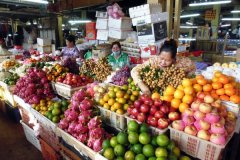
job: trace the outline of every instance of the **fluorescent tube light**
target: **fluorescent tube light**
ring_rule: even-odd
[[[186,24],[190,25],[194,25],[193,24],[192,22],[186,22]]]
[[[72,24],[83,23],[87,23],[92,21],[89,20],[71,20],[68,22]]]
[[[181,40],[184,41],[182,40],[191,41],[195,41],[197,39],[193,38],[180,38],[177,40]]]
[[[230,12],[232,13],[240,13],[240,10],[234,10],[232,11]]]
[[[191,17],[195,17],[201,15],[198,13],[197,14],[193,14],[183,15],[179,17],[181,18],[186,18]]]
[[[223,4],[231,3],[231,0],[227,0],[225,1],[214,1],[208,2],[194,3],[190,3],[189,6],[201,6],[210,5]]]
[[[71,28],[71,30],[76,31],[79,29],[77,28]]]
[[[198,26],[180,26],[180,28],[185,29],[191,29],[198,28]]]
[[[225,25],[221,25],[221,27],[228,27],[232,25],[230,24],[223,24]]]
[[[35,3],[48,4],[48,1],[40,0],[21,0],[24,1]]]
[[[62,27],[65,27],[65,24],[62,24]]]
[[[240,21],[240,18],[222,18],[222,21]]]

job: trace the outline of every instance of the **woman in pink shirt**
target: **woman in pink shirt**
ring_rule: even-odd
[[[82,53],[81,55],[80,53],[76,46],[75,45],[75,36],[71,35],[69,35],[66,39],[66,44],[67,46],[62,49],[62,55],[64,59],[69,58],[73,59],[80,58],[82,59],[83,57]]]

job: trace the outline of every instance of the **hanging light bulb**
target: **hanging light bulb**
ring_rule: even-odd
[[[37,20],[33,20],[33,24],[36,25],[37,25]]]
[[[26,25],[31,25],[31,22],[28,20],[26,23]]]

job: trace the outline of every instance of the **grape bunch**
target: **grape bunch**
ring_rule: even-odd
[[[127,85],[128,83],[128,79],[130,76],[130,68],[127,66],[126,66],[122,68],[116,72],[116,73],[112,78],[112,80],[113,84],[121,86],[123,85]]]
[[[67,58],[63,60],[63,67],[65,67],[69,69],[69,72],[76,74],[79,74],[79,68],[78,64],[77,64],[75,59]]]

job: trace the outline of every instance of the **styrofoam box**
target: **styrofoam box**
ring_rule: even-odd
[[[147,15],[154,14],[161,12],[162,12],[162,8],[161,4],[147,4],[138,6],[130,8],[129,9],[129,13],[131,18],[134,18],[143,16]]]
[[[102,18],[108,18],[108,16],[107,12],[96,11],[96,13],[95,17]]]
[[[34,130],[27,126],[24,122],[20,121],[20,122],[22,125],[25,135],[27,140],[32,144],[40,151],[41,151],[41,147],[40,143],[38,139],[35,135]]]
[[[140,44],[141,54],[141,58],[148,58],[152,56],[158,55],[160,51],[160,49],[165,40],[165,39],[162,40],[154,43]]]
[[[109,17],[108,26],[110,28],[112,28],[126,30],[130,30],[132,26],[132,23],[131,18],[127,17],[123,17],[119,19],[114,19],[111,17]]]
[[[51,45],[51,39],[39,38],[37,38],[37,44],[41,46],[46,46]]]
[[[131,30],[122,30],[111,28],[109,28],[109,35],[108,36],[112,38],[119,39],[126,39],[127,38],[129,33],[131,33]]]
[[[49,46],[42,46],[38,45],[37,50],[38,51],[44,53],[51,53],[52,51],[52,46],[51,45]]]
[[[109,31],[107,30],[97,30],[97,40],[102,40],[104,41],[108,40]]]
[[[145,15],[140,17],[133,18],[132,21],[133,26],[141,25],[151,23],[155,23],[161,21],[167,21],[168,19],[168,13],[166,12],[162,12],[164,13],[158,13],[149,15]]]
[[[177,143],[177,144],[180,148],[180,150],[193,157],[206,160],[218,160],[222,151],[225,147],[231,138],[233,134],[229,136],[225,145],[218,145],[213,143],[209,141],[204,140],[192,135],[186,134],[185,132],[177,130],[169,126],[170,132],[170,139]]]
[[[166,21],[161,21],[163,22],[152,23],[139,26],[137,26],[138,42],[140,44],[146,44],[153,43],[160,40],[165,39],[167,36],[167,25]]]
[[[96,25],[96,29],[103,30],[109,29],[108,28],[108,19],[106,18],[97,18]]]

